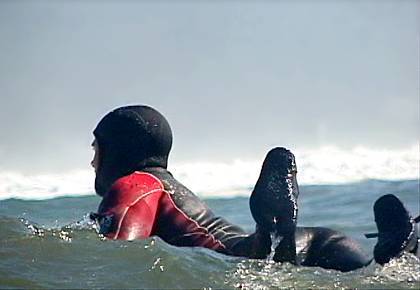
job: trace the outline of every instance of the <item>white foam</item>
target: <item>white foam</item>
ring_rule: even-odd
[[[61,174],[53,174],[27,175],[16,172],[0,172],[0,199],[16,198],[23,199],[36,199],[34,200],[46,199],[63,196],[77,196],[93,194],[94,190],[93,186],[94,174],[91,170],[75,170]]]
[[[419,150],[420,144],[416,144],[406,149],[397,150],[375,149],[370,149],[360,146],[348,151],[331,146],[312,151],[296,152],[296,157],[298,164],[301,183],[313,184],[326,183],[338,183],[353,182],[365,179],[375,179],[394,180],[415,179],[419,179],[420,155]]]
[[[300,185],[317,184],[338,184],[355,182],[367,179],[404,180],[419,179],[419,169],[420,156],[419,149],[420,143],[406,149],[396,150],[375,150],[362,147],[357,147],[347,151],[334,146],[327,146],[314,150],[294,150],[298,169],[298,180]],[[199,163],[179,164],[173,171],[175,176],[194,191],[209,196],[215,196],[219,197],[235,195],[250,195],[243,189],[253,187],[258,177],[263,161],[247,161],[235,160],[231,163]]]
[[[298,179],[300,184],[332,184],[354,182],[366,179],[401,180],[412,179],[419,179],[419,167],[420,157],[419,149],[420,143],[406,149],[396,150],[381,150],[358,147],[349,150],[345,150],[332,146],[323,147],[315,150],[294,150],[298,167]],[[176,178],[192,190],[202,196],[209,197],[227,197],[239,195],[249,195],[249,190],[256,182],[263,160],[237,160],[229,163],[213,162],[196,162],[171,165],[171,170]],[[0,199],[16,198],[25,199],[46,199],[61,196],[94,194],[94,174],[92,170],[77,170],[62,174],[25,175],[15,172],[0,172]]]

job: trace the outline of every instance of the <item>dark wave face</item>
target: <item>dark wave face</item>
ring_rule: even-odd
[[[8,287],[25,288],[166,288],[199,288],[208,287],[217,288],[224,287],[225,272],[234,264],[233,260],[221,255],[204,249],[176,248],[168,245],[158,239],[152,239],[131,242],[106,240],[96,233],[93,225],[86,220],[65,227],[47,230],[39,228],[27,221],[7,218],[1,218],[0,223],[1,235],[0,242],[1,246],[0,263],[0,288]]]
[[[375,264],[356,271],[345,273],[318,268],[298,267],[292,265],[230,257],[202,248],[182,248],[170,246],[157,238],[131,242],[106,240],[97,233],[95,226],[87,217],[88,212],[95,211],[99,201],[99,197],[75,197],[38,201],[4,200],[0,202],[0,288],[144,288],[199,289],[208,288],[267,289],[272,288],[327,289],[368,288],[383,289],[420,288],[420,260],[409,254],[392,261],[383,267]],[[375,239],[367,240],[361,235],[366,232],[374,232],[376,228],[373,219],[372,206],[377,197],[386,193],[395,193],[403,200],[413,214],[418,215],[419,181],[403,182],[372,182],[339,186],[303,186],[299,197],[300,213],[298,224],[302,226],[322,225],[343,231],[362,243],[367,252],[371,254]],[[207,200],[208,204],[216,213],[252,232],[254,224],[249,211],[247,198]]]
[[[361,288],[408,288],[417,289],[420,278],[420,260],[412,255],[406,255],[390,263],[384,267],[373,265],[363,269],[349,273],[345,273],[317,268],[296,267],[287,263],[281,264],[270,261],[249,260],[229,257],[202,248],[181,248],[173,247],[156,238],[133,242],[104,240],[96,231],[95,227],[87,218],[64,227],[52,229],[43,229],[28,221],[1,217],[0,222],[0,288],[176,288],[180,289],[203,288],[267,289],[271,287],[324,289]]]

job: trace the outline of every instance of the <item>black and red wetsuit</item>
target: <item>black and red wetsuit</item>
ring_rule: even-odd
[[[137,171],[116,181],[101,202],[96,216],[100,226],[100,232],[109,238],[130,240],[146,238],[152,236],[157,236],[170,244],[177,246],[203,247],[227,254],[239,256],[265,257],[270,242],[261,237],[256,239],[257,234],[249,235],[240,228],[217,216],[195,195],[188,189],[180,183],[164,168],[146,168],[142,171]],[[267,246],[259,245],[264,242]]]
[[[255,233],[249,235],[240,228],[217,216],[195,195],[175,179],[167,169],[167,163],[172,144],[172,134],[169,124],[163,116],[154,109],[147,106],[129,106],[119,108],[107,114],[99,123],[94,131],[100,154],[98,165],[96,169],[95,188],[97,194],[103,197],[97,213],[92,215],[100,224],[100,232],[110,239],[123,239],[128,240],[157,236],[172,245],[183,246],[204,247],[231,255],[255,258],[266,258],[271,250],[270,232],[274,229],[284,238],[276,248],[274,261],[288,261],[303,265],[348,271],[362,267],[370,263],[371,259],[367,257],[355,241],[336,231],[319,227],[296,227],[298,188],[293,154],[283,148],[276,148],[270,151],[264,162],[261,173],[250,199],[252,214],[257,223]]]
[[[155,167],[135,172],[119,179],[113,184],[109,192],[104,195],[97,214],[93,214],[100,225],[100,233],[111,239],[122,239],[126,240],[141,239],[157,236],[168,243],[176,246],[205,247],[229,255],[256,258],[266,258],[271,250],[271,240],[268,232],[257,229],[255,233],[249,234],[222,218],[217,216],[195,195],[172,176],[166,169]],[[316,227],[297,227],[295,235],[296,239],[296,250],[300,264],[308,266],[317,266],[345,271],[356,269],[369,264],[370,260],[353,240],[338,232],[326,228]]]

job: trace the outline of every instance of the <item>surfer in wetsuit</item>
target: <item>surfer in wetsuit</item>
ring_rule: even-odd
[[[293,153],[283,148],[274,148],[268,154],[263,164],[261,172],[250,199],[251,212],[256,222],[256,231],[252,234],[248,234],[240,228],[217,216],[194,194],[174,178],[167,168],[168,157],[172,144],[172,134],[169,124],[161,114],[152,108],[145,106],[125,106],[117,109],[107,114],[99,123],[94,131],[95,158],[92,162],[96,172],[95,187],[97,194],[103,197],[97,213],[91,215],[99,224],[101,233],[109,238],[130,240],[157,236],[170,244],[177,246],[197,246],[209,248],[228,255],[256,258],[266,258],[271,251],[272,241],[270,232],[281,239],[275,247],[274,261],[276,261],[348,271],[365,266],[371,262],[355,241],[334,230],[318,227],[296,227],[297,215],[297,199],[299,192],[296,176],[297,171]],[[407,239],[412,240],[417,237],[413,227],[412,233],[402,239],[405,249]],[[395,256],[396,254],[389,255],[390,250],[378,251],[378,256]],[[384,237],[379,226],[379,241],[385,241]],[[389,242],[383,242],[383,249],[389,248]]]

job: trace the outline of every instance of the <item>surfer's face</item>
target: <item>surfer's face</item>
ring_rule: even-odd
[[[92,147],[94,151],[94,156],[91,162],[91,166],[94,168],[95,172],[96,173],[98,169],[99,165],[99,149],[98,144],[96,140],[96,138],[92,143]]]

